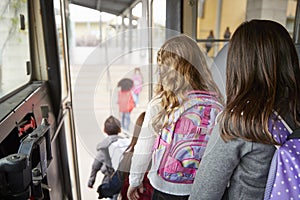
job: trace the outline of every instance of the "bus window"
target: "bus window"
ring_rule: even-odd
[[[166,30],[166,0],[154,0],[153,3],[153,15],[152,19],[153,29],[154,29],[152,34],[153,46],[158,47],[158,48],[165,42],[166,36],[166,32],[171,30]]]
[[[29,38],[28,15],[27,17],[28,7],[27,0],[1,0],[0,3],[0,70],[0,98],[1,98],[25,84],[30,80],[30,67]]]
[[[199,43],[208,53],[209,56],[214,57],[227,41],[235,30],[242,22],[251,20],[252,19],[263,19],[276,21],[283,25],[289,32],[292,37],[296,10],[297,1],[293,0],[281,1],[260,1],[234,0],[229,1],[227,0],[213,0],[211,1],[199,0],[197,6],[197,30],[196,36]],[[210,39],[208,38],[218,40],[213,42],[207,42],[203,40]]]
[[[63,46],[63,26],[62,22],[61,7],[60,0],[54,0],[54,11],[55,15],[56,31],[58,45],[60,62],[61,77],[62,93],[62,98],[64,98],[68,95],[67,80],[67,76],[65,64],[65,54]]]

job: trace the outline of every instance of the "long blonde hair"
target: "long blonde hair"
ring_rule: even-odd
[[[194,40],[184,35],[179,35],[167,40],[162,46],[158,52],[157,58],[159,78],[157,87],[155,91],[157,96],[161,99],[162,110],[154,117],[152,124],[156,132],[165,127],[169,124],[169,120],[182,103],[187,100],[187,92],[194,90],[210,91],[217,92],[220,102],[223,102],[221,93],[213,80],[204,55]]]

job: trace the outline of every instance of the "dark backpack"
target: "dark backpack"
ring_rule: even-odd
[[[124,183],[126,176],[127,173],[129,172],[130,168],[132,153],[130,152],[124,152],[118,168],[113,174],[110,178],[108,182],[100,184],[100,185],[97,190],[97,191],[99,195],[98,199],[105,198],[111,198],[116,194],[120,193],[122,187]]]
[[[97,189],[97,191],[99,195],[98,199],[107,198],[112,198],[113,196],[114,195],[119,193],[121,189],[124,182],[124,180],[120,171],[117,170],[112,176],[109,181],[108,183],[104,183],[100,184],[100,185]]]

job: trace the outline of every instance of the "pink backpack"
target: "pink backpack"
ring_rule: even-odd
[[[159,165],[158,174],[166,181],[175,183],[192,184],[194,180],[200,162],[205,150],[209,138],[215,123],[215,118],[222,109],[222,105],[217,100],[214,93],[199,91],[189,93],[189,100],[182,105],[175,113],[173,122],[167,127],[163,129],[157,139],[154,147],[155,151],[155,162],[160,162]]]
[[[133,89],[132,89],[135,94],[139,94],[142,90],[142,86],[143,82],[142,76],[138,74],[135,74],[132,79],[133,81]]]

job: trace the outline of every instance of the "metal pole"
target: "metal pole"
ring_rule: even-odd
[[[67,2],[63,0],[60,0],[62,26],[61,24],[62,29],[64,56],[64,64],[66,76],[66,80],[68,91],[67,98],[63,100],[64,109],[64,113],[68,110],[69,118],[69,134],[67,134],[67,130],[65,133],[66,141],[69,141],[70,147],[69,145],[70,152],[68,153],[72,154],[68,159],[70,169],[74,169],[70,173],[70,179],[72,186],[72,198],[75,200],[81,200],[81,192],[79,172],[77,148],[77,144],[75,132],[76,131],[75,126],[74,120],[74,115],[72,105],[73,100],[72,99],[72,88],[71,77],[69,57],[69,47],[67,37],[68,39],[67,24],[67,18],[70,18],[66,14],[69,8]],[[68,128],[67,122],[65,122],[65,123]],[[68,149],[68,144],[67,147]]]
[[[132,40],[133,42],[132,38],[133,40],[132,36],[133,38],[133,32],[132,34],[133,30],[132,19],[133,17],[132,12],[132,8],[130,8],[129,11],[129,52],[133,51],[132,50]]]
[[[295,44],[298,44],[299,43],[300,29],[300,0],[297,0],[297,5],[296,10],[295,21],[294,26],[293,37]]]
[[[149,62],[149,97],[149,102],[152,98],[153,94],[153,57],[152,40],[152,32],[153,14],[153,0],[149,1],[151,2],[147,1],[148,13],[147,11],[148,17],[147,16],[148,22],[148,44]]]
[[[216,19],[215,36],[214,34],[215,38],[219,39],[220,37],[220,25],[221,21],[222,9],[222,0],[218,0],[217,6]],[[216,56],[218,51],[219,45],[219,43],[214,43],[214,56]]]

